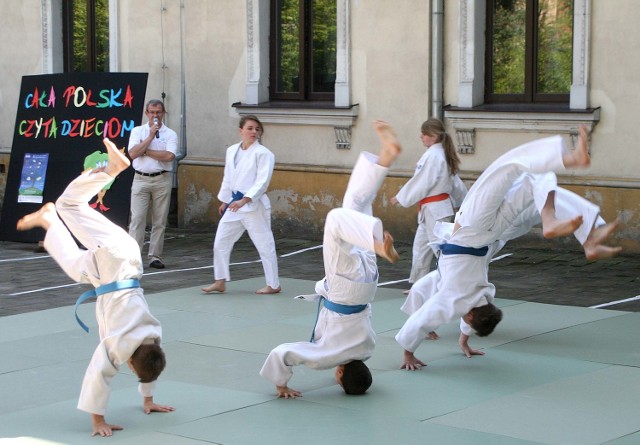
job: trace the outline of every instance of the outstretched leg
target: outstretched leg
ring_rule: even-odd
[[[342,207],[352,209],[369,215],[373,214],[372,204],[376,197],[379,190],[383,183],[389,168],[401,153],[401,148],[395,136],[394,130],[387,122],[374,120],[373,126],[380,139],[381,144],[379,156],[368,152],[361,152],[352,171],[343,200]]]
[[[402,150],[399,142],[397,139],[395,131],[391,125],[382,120],[375,120],[373,124],[374,129],[380,139],[381,145],[377,164],[387,168],[391,166],[401,153]],[[393,245],[394,239],[388,231],[384,231],[383,240],[374,239],[374,249],[375,253],[393,264],[398,261],[399,256]]]
[[[71,182],[62,194],[56,201],[56,209],[60,218],[64,221],[72,234],[89,250],[95,250],[102,246],[123,245],[128,245],[129,238],[124,230],[109,220],[106,216],[91,208],[88,204],[90,200],[131,164],[126,157],[112,142],[105,138],[103,142],[107,151],[108,159],[106,166],[85,172]]]

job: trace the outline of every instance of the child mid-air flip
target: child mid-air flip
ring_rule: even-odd
[[[316,295],[302,296],[306,299],[320,300],[321,307],[311,342],[283,343],[272,350],[259,373],[275,385],[278,397],[293,398],[301,396],[301,392],[287,386],[292,376],[292,367],[301,364],[313,369],[328,369],[336,367],[336,379],[347,394],[363,394],[370,387],[372,380],[370,371],[364,363],[372,354],[375,344],[375,333],[371,327],[371,305],[377,288],[378,276],[376,254],[392,263],[398,261],[398,255],[393,246],[393,237],[384,230],[380,220],[372,216],[372,203],[387,174],[389,168],[401,152],[393,130],[385,121],[375,121],[374,128],[382,142],[379,157],[367,152],[361,153],[351,175],[343,201],[343,207],[331,210],[326,217],[322,252],[326,276],[315,285]]]
[[[90,207],[87,202],[130,165],[130,161],[107,139],[103,139],[109,156],[106,167],[94,169],[83,173],[69,184],[55,204],[47,203],[39,210],[20,219],[16,228],[23,231],[42,227],[46,232],[44,247],[70,278],[80,283],[91,283],[96,289],[97,296],[96,310],[100,342],[92,357],[84,377],[77,408],[92,414],[93,431],[92,435],[111,436],[114,430],[122,430],[121,426],[107,423],[104,417],[110,393],[110,384],[120,365],[126,363],[140,380],[139,390],[143,398],[143,408],[145,413],[174,411],[174,407],[155,404],[153,398],[155,382],[165,366],[165,356],[160,346],[161,336],[161,327],[157,319],[152,316],[138,281],[143,272],[140,250],[134,239],[100,213]],[[74,240],[72,234],[88,249],[80,249]]]
[[[456,217],[452,232],[442,231],[438,271],[431,273],[415,284],[403,309],[411,315],[396,336],[396,340],[404,349],[403,369],[414,370],[426,365],[414,356],[414,352],[425,338],[437,338],[435,328],[460,316],[463,320],[460,346],[467,356],[482,354],[470,348],[467,342],[472,328],[480,336],[489,335],[502,318],[502,312],[492,304],[496,289],[488,280],[488,267],[490,259],[507,241],[525,233],[537,222],[542,222],[543,234],[547,239],[574,234],[582,244],[588,259],[608,258],[617,254],[621,248],[610,247],[603,244],[616,229],[618,222],[606,225],[599,216],[599,209],[591,203],[557,187],[555,175],[546,173],[571,168],[587,168],[590,164],[587,144],[588,134],[582,127],[576,149],[571,152],[566,150],[559,136],[537,140],[511,150],[492,163],[478,179],[467,195]]]

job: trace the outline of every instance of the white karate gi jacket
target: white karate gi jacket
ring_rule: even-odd
[[[496,254],[506,242],[525,234],[535,225],[541,222],[540,212],[550,192],[555,191],[556,218],[563,220],[582,215],[584,223],[573,233],[575,237],[582,245],[586,240],[592,227],[605,224],[604,220],[599,216],[600,210],[598,206],[570,191],[557,186],[557,181],[555,173],[539,174],[524,173],[517,179],[505,197],[505,206],[510,208],[511,213],[517,215],[512,225],[500,235],[500,239],[487,255],[486,267],[488,271],[490,258]],[[420,310],[423,306],[441,288],[440,279],[445,271],[435,270],[415,283],[401,309],[410,316]],[[468,294],[463,300],[440,303],[436,306],[445,307],[439,314],[443,323],[452,321],[456,316],[465,315],[471,308],[484,305],[494,300],[495,289],[492,284],[484,290],[484,298],[478,298],[478,294]],[[436,231],[443,241],[450,239],[453,224],[437,224]],[[472,332],[472,328],[461,319],[460,328],[463,333],[469,336]],[[432,314],[426,314],[429,310],[427,305],[422,315],[437,325],[438,321]],[[474,287],[486,280],[485,273],[479,281],[474,282]],[[455,306],[460,306],[460,315],[455,310]],[[469,273],[475,272],[474,269],[464,269]],[[422,330],[430,329],[426,325]],[[419,316],[411,322],[418,321]]]
[[[102,295],[98,297],[96,308],[96,315],[98,322],[100,338],[100,342],[93,355],[85,373],[78,405],[78,409],[91,413],[104,415],[109,400],[111,379],[117,374],[119,367],[127,362],[137,348],[142,344],[161,343],[161,329],[159,321],[151,314],[141,288],[135,288]],[[144,397],[152,397],[156,382],[149,383],[139,383],[139,393]]]
[[[444,149],[441,143],[436,143],[427,149],[417,163],[414,175],[401,189],[396,196],[399,204],[406,208],[415,204],[427,197],[446,193],[452,196],[454,192],[454,180],[455,176],[450,174],[446,160]],[[440,201],[430,202],[421,207],[418,217],[419,223],[430,217],[436,221],[454,215],[454,207],[451,198]],[[456,182],[457,187],[462,182]],[[461,201],[456,204],[460,205]]]
[[[237,191],[242,192],[245,197],[253,199],[243,206],[236,212],[226,212],[224,217],[228,219],[241,219],[242,213],[256,211],[261,202],[266,209],[270,209],[270,201],[266,193],[273,173],[275,162],[275,157],[271,151],[256,141],[244,152],[242,158],[236,167],[235,162],[236,155],[241,148],[241,143],[230,146],[226,152],[224,175],[220,190],[217,197],[222,202],[230,203],[232,196],[232,192]]]
[[[522,219],[525,210],[537,205],[541,207],[547,194],[531,194],[536,181],[522,182],[524,173],[544,173],[556,170],[564,170],[562,155],[565,148],[559,135],[530,142],[515,148],[501,156],[486,169],[470,190],[455,219],[461,227],[456,232],[449,235],[445,232],[439,235],[443,242],[474,248],[488,247],[487,255],[480,257],[466,254],[440,255],[438,268],[441,278],[437,284],[437,292],[412,314],[395,337],[397,342],[407,351],[414,352],[422,342],[427,334],[443,324],[462,316],[476,306],[492,302],[495,295],[495,286],[488,281],[488,267],[490,260],[506,241],[522,231],[525,223]],[[540,184],[549,187],[550,183],[541,180]],[[514,188],[521,181],[523,186]]]
[[[88,206],[88,202],[104,185],[114,179],[104,172],[86,172],[71,182],[62,195],[56,202],[56,210],[64,222],[56,220],[47,231],[43,245],[54,259],[71,278],[80,283],[90,283],[95,287],[126,279],[140,279],[143,273],[142,262],[138,245],[123,229],[110,222],[106,217]],[[93,355],[85,374],[77,409],[104,416],[110,393],[110,383],[121,365],[127,362],[134,352],[141,344],[161,343],[161,328],[158,320],[151,315],[141,288],[120,290],[97,297],[96,310],[100,342]],[[154,382],[138,385],[141,396],[153,396]],[[87,250],[78,247],[70,232],[74,234]]]

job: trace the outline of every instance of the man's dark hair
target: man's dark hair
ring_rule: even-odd
[[[478,336],[483,337],[490,335],[501,320],[503,315],[502,311],[493,304],[489,303],[487,305],[476,307],[471,310],[473,317],[471,321],[471,326],[475,331]]]
[[[145,107],[145,111],[148,111],[149,106],[154,106],[158,105],[162,106],[162,111],[164,112],[166,111],[165,106],[163,101],[158,99],[152,99],[148,101]]]
[[[148,383],[156,380],[164,369],[166,365],[166,360],[164,352],[158,344],[145,344],[139,346],[134,352],[132,356],[132,365],[141,383]]]
[[[355,360],[344,365],[342,377],[342,386],[346,394],[353,395],[360,395],[365,393],[372,383],[372,377],[369,368],[360,360]]]

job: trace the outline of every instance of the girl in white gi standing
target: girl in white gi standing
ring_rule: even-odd
[[[478,179],[463,202],[450,235],[443,234],[438,271],[441,279],[426,284],[428,293],[432,294],[423,305],[412,314],[396,336],[396,340],[405,350],[402,368],[412,370],[419,369],[426,364],[414,357],[414,352],[427,335],[433,339],[433,331],[442,324],[460,317],[481,336],[490,334],[502,317],[501,311],[492,304],[496,289],[487,279],[489,259],[504,245],[505,240],[516,237],[531,206],[524,204],[529,198],[523,187],[513,188],[524,172],[541,173],[579,167],[584,168],[591,164],[587,149],[587,131],[582,127],[577,148],[572,152],[567,152],[559,136],[534,141],[511,150],[492,163]],[[588,236],[583,244],[587,258],[594,259],[610,257],[618,253],[620,249],[601,245],[615,230],[617,223],[596,227],[592,209],[585,209],[584,214],[570,217],[565,213],[557,214],[568,219],[557,219],[555,193],[552,186],[544,192],[535,194],[535,208],[539,209],[545,237],[550,238],[569,235],[579,230],[586,220],[589,225],[585,229]],[[463,332],[460,341],[461,347],[467,356],[479,353],[467,346],[468,333]]]
[[[426,149],[424,153],[417,163],[414,175],[390,201],[392,205],[399,205],[406,208],[419,202],[418,219],[418,225],[414,240],[413,247],[412,267],[408,283],[414,283],[429,272],[434,255],[434,249],[428,244],[436,240],[432,230],[437,221],[451,221],[454,214],[454,208],[459,207],[466,193],[466,188],[458,176],[460,161],[451,137],[446,133],[443,122],[436,118],[430,118],[422,124],[420,138]]]
[[[224,175],[218,198],[222,203],[217,210],[221,216],[215,236],[213,249],[215,281],[209,286],[201,289],[206,293],[225,292],[225,281],[230,281],[229,261],[234,244],[246,230],[259,253],[262,262],[267,285],[255,292],[259,294],[273,294],[281,291],[278,273],[278,267],[275,242],[271,228],[271,208],[269,199],[266,193],[273,173],[275,158],[271,151],[259,143],[259,139],[263,133],[263,127],[257,117],[250,115],[240,118],[239,130],[242,141],[228,148],[226,154]]]
[[[373,125],[383,144],[379,156],[362,152],[353,170],[343,201],[343,207],[331,210],[327,216],[324,229],[323,258],[326,276],[315,285],[316,295],[299,296],[308,300],[319,301],[322,305],[311,342],[284,343],[271,350],[259,374],[276,385],[277,395],[282,398],[293,398],[301,396],[301,392],[287,386],[293,374],[291,367],[302,364],[313,369],[328,369],[336,367],[336,380],[348,394],[363,394],[371,385],[371,373],[363,362],[371,356],[375,345],[375,333],[371,327],[371,305],[377,288],[378,276],[376,254],[393,263],[397,261],[398,255],[393,246],[393,239],[389,233],[384,231],[380,220],[372,216],[372,203],[387,174],[388,169],[400,153],[401,149],[390,126],[382,121],[376,121]]]
[[[17,224],[17,230],[28,230],[39,227],[46,229],[44,246],[54,259],[71,278],[80,283],[90,283],[98,289],[102,287],[125,282],[137,281],[142,275],[143,270],[139,245],[126,232],[89,206],[88,201],[130,165],[130,161],[109,140],[104,139],[109,158],[107,167],[85,172],[69,184],[55,204],[47,203],[38,211],[21,218]],[[156,380],[166,364],[164,353],[160,347],[161,329],[159,322],[150,312],[142,290],[139,286],[131,283],[130,287],[123,287],[98,295],[96,309],[100,340],[86,371],[77,408],[92,414],[93,435],[110,436],[114,430],[122,430],[121,426],[107,423],[104,417],[110,393],[110,382],[118,372],[119,366],[126,362],[140,380],[139,391],[144,398],[143,407],[145,413],[174,411],[173,407],[154,404],[153,393]],[[80,249],[71,235],[72,233],[88,250]]]

